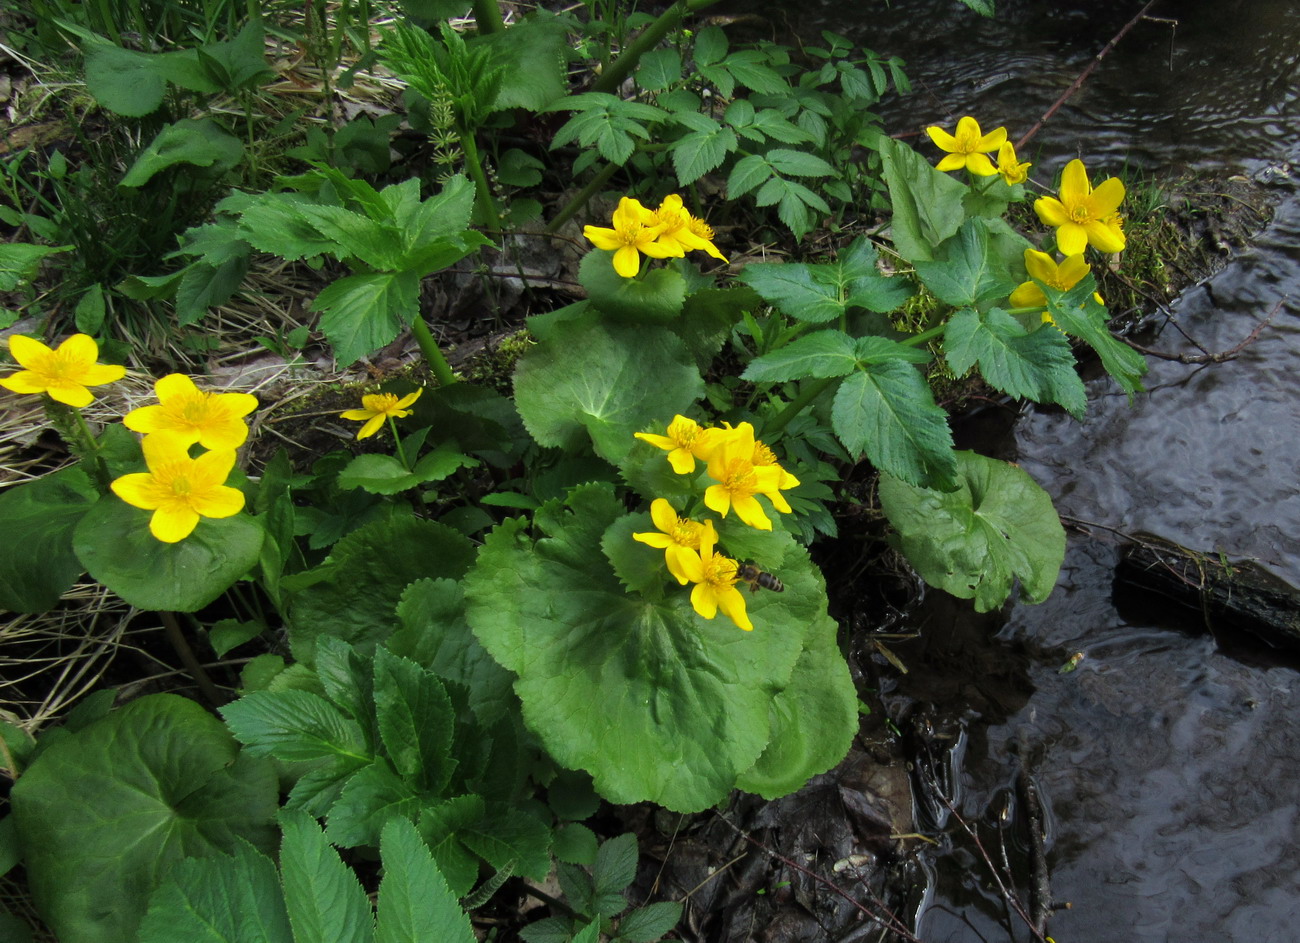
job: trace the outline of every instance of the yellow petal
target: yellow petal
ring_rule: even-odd
[[[176,543],[190,535],[200,520],[199,514],[191,509],[184,507],[157,509],[150,519],[150,531],[158,540],[168,543]]]
[[[621,277],[632,278],[636,276],[640,267],[640,258],[637,248],[623,244],[614,254],[613,263],[615,270]]]
[[[584,237],[590,241],[599,249],[611,251],[620,248],[624,243],[622,238],[614,229],[586,225],[584,229]]]
[[[356,438],[359,440],[369,437],[376,433],[384,423],[386,416],[381,413],[370,417],[358,432]]]
[[[1118,228],[1099,221],[1090,221],[1084,228],[1086,233],[1085,240],[1100,251],[1107,254],[1120,252],[1124,250],[1126,243],[1124,235]]]
[[[423,388],[418,388],[413,392],[401,398],[396,405],[396,409],[406,409],[418,400],[423,392]]]
[[[1062,254],[1068,256],[1081,253],[1086,249],[1088,242],[1088,230],[1083,226],[1073,223],[1066,223],[1058,228],[1056,233],[1057,247]]]
[[[676,448],[669,452],[667,457],[674,472],[683,475],[690,474],[695,471],[695,459],[692,452],[683,448]]]
[[[986,153],[997,150],[1006,142],[1007,132],[1005,127],[999,127],[979,138],[975,150]]]
[[[126,503],[135,507],[147,510],[155,510],[160,505],[160,492],[152,474],[144,473],[135,473],[119,477],[110,483],[111,490]]]
[[[677,555],[677,562],[683,574],[687,576],[688,581],[699,583],[704,579],[704,568],[702,560],[698,553],[688,548],[682,548],[682,553]],[[707,552],[711,553],[711,548]]]
[[[238,514],[245,506],[245,496],[243,492],[235,488],[226,486],[220,486],[205,493],[195,500],[195,510],[204,517],[213,518],[225,518]]]
[[[731,506],[731,493],[721,485],[712,485],[705,490],[704,502],[707,507],[725,518]]]
[[[162,431],[146,435],[141,444],[147,466],[152,470],[171,463],[188,460],[188,442],[181,436],[169,431]]]
[[[72,383],[60,383],[47,386],[45,392],[56,401],[78,408],[83,408],[90,405],[94,401],[94,397],[84,385]]]
[[[942,172],[949,172],[962,169],[966,166],[966,155],[953,153],[946,156],[936,165],[936,169]]]
[[[958,145],[955,137],[937,126],[932,126],[925,129],[932,142],[942,150],[950,153],[956,151]]]
[[[758,499],[752,495],[743,495],[733,497],[732,504],[739,518],[748,525],[760,530],[773,530],[772,521],[767,517]]]
[[[1031,308],[1042,307],[1047,304],[1046,296],[1038,285],[1030,281],[1023,283],[1012,292],[1008,300],[1009,305],[1014,308]]]
[[[682,585],[686,585],[690,580],[690,574],[695,571],[691,568],[691,557],[698,558],[693,551],[679,545],[671,543],[665,550],[665,558],[670,574]]]
[[[1049,254],[1037,250],[1028,249],[1024,250],[1024,262],[1027,272],[1031,277],[1044,282],[1050,282],[1056,277],[1058,266]]]
[[[159,400],[164,403],[172,399],[185,399],[198,396],[200,392],[190,377],[184,374],[174,373],[158,379],[155,383],[155,392]]]
[[[233,449],[218,449],[205,452],[194,459],[192,475],[197,483],[211,488],[225,483],[233,468],[237,456]]]
[[[0,379],[0,385],[12,392],[25,395],[43,393],[46,389],[46,384],[37,373],[27,370],[22,370]]]
[[[665,549],[672,545],[673,541],[668,535],[664,533],[648,532],[632,533],[633,539],[656,549]]]
[[[982,135],[979,125],[976,119],[971,116],[964,116],[958,120],[956,128],[955,136],[959,142],[964,142],[968,140],[978,140]]]
[[[700,616],[706,619],[711,619],[715,617],[718,607],[718,603],[713,590],[708,584],[698,581],[691,592],[691,602],[694,609]]]
[[[753,631],[753,625],[746,611],[746,603],[743,595],[734,586],[717,592],[717,601],[724,614],[728,616],[740,629],[747,631]]]
[[[83,333],[78,333],[70,336],[60,344],[57,353],[71,362],[76,362],[88,366],[96,361],[98,356],[98,346],[92,337]]]
[[[30,369],[34,362],[43,357],[50,357],[54,353],[50,348],[40,341],[21,334],[10,335],[9,342],[9,349],[15,360],[22,366]]]
[[[1068,289],[1073,287],[1090,273],[1090,267],[1082,253],[1068,256],[1063,260],[1058,268],[1057,275],[1060,284]],[[1089,227],[1090,233],[1091,242],[1091,227]]]
[[[1070,222],[1070,216],[1064,205],[1057,198],[1047,197],[1036,199],[1034,209],[1040,220],[1048,226],[1059,227]]]
[[[668,500],[661,498],[656,498],[651,505],[651,515],[653,523],[658,529],[666,534],[671,533],[675,527],[679,518],[677,513]]]
[[[1086,200],[1091,190],[1086,171],[1082,161],[1076,158],[1070,161],[1066,166],[1063,172],[1060,190],[1060,199],[1063,204],[1074,205]]]
[[[986,154],[980,153],[973,153],[966,156],[965,165],[971,172],[979,176],[991,176],[997,174],[997,170]]]
[[[341,418],[356,421],[368,421],[377,415],[376,411],[362,408],[356,408],[343,411],[339,414]]]
[[[162,406],[155,404],[134,409],[127,413],[122,420],[123,424],[130,430],[144,434],[157,432],[166,427],[165,416]]]
[[[126,375],[126,366],[119,365],[92,363],[85,370],[81,378],[81,382],[86,385],[101,385],[118,381]]]
[[[1103,218],[1117,211],[1125,196],[1125,186],[1118,178],[1112,177],[1106,180],[1091,192],[1089,204],[1094,217]]]

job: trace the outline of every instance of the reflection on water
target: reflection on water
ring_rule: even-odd
[[[1229,656],[1212,634],[1149,612],[1116,610],[1111,586],[1118,551],[1099,540],[1074,536],[1057,591],[1043,606],[1015,608],[981,659],[965,659],[968,685],[923,677],[926,646],[900,652],[914,670],[897,693],[922,698],[967,721],[958,804],[964,818],[981,824],[997,859],[996,824],[1022,762],[1028,763],[1049,811],[1048,856],[1055,900],[1070,903],[1048,925],[1057,941],[1280,941],[1293,939],[1300,912],[1300,681],[1293,665]],[[1031,410],[1016,424],[1014,453],[1068,515],[1125,531],[1148,531],[1192,547],[1254,558],[1300,585],[1300,320],[1300,197],[1291,189],[1255,246],[1205,285],[1188,290],[1174,308],[1180,326],[1209,351],[1232,348],[1280,301],[1284,308],[1260,340],[1233,362],[1200,368],[1152,360],[1147,393],[1130,405],[1107,378],[1091,382],[1089,416],[1080,424],[1055,411]],[[1106,176],[1127,165],[1153,171],[1187,167],[1249,173],[1300,157],[1300,7],[1291,0],[1168,0],[1150,11],[1178,23],[1143,22],[1102,62],[1083,87],[1035,137],[1029,151],[1041,181],[1075,155]],[[952,0],[849,4],[825,1],[786,7],[802,34],[830,27],[881,53],[903,55],[919,92],[883,115],[892,134],[975,114],[986,128],[1005,123],[1014,140],[1031,127],[1142,4],[1138,2],[1049,3],[999,0],[996,21],[982,21]],[[1030,938],[1004,908],[971,844],[955,837],[952,851],[932,862],[937,880],[917,930],[926,943]],[[978,699],[980,663],[1000,656],[1020,667],[1031,653],[1014,702]],[[1060,675],[1056,668],[1075,650],[1087,653],[1075,672]],[[1173,352],[1185,348],[1176,331],[1166,330],[1156,346]],[[1023,879],[1024,856],[1012,837],[1009,858]],[[915,48],[885,45],[908,36]]]

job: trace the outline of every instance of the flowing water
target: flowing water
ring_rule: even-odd
[[[1090,408],[1082,424],[1056,411],[1028,410],[1016,420],[998,454],[1015,459],[1049,492],[1064,516],[1093,523],[1087,535],[1074,532],[1056,592],[1040,607],[1018,606],[1001,622],[975,621],[966,607],[926,606],[917,619],[923,641],[897,650],[913,670],[891,696],[910,722],[938,717],[948,734],[930,740],[947,794],[1001,871],[1004,854],[1024,898],[1028,865],[1016,781],[1023,764],[1044,801],[1052,895],[1059,906],[1048,927],[1057,941],[1290,941],[1300,916],[1300,682],[1293,658],[1263,652],[1184,615],[1118,598],[1113,585],[1118,552],[1108,532],[1151,532],[1186,546],[1253,559],[1300,585],[1300,259],[1300,199],[1285,165],[1300,167],[1300,6],[1291,0],[1164,0],[1148,12],[1175,22],[1142,21],[1125,37],[1023,153],[1043,181],[1072,157],[1082,155],[1095,181],[1125,167],[1155,174],[1185,169],[1269,177],[1280,187],[1276,217],[1243,254],[1171,306],[1179,327],[1208,351],[1231,349],[1281,302],[1273,324],[1233,362],[1199,367],[1152,360],[1147,389],[1131,404],[1106,377],[1090,381]],[[996,20],[981,20],[952,0],[848,4],[825,1],[786,8],[801,36],[829,27],[880,53],[903,55],[918,92],[885,114],[888,132],[903,133],[972,113],[988,129],[1005,123],[1014,141],[1041,117],[1142,3],[1056,4],[999,0]],[[941,806],[920,817],[943,829],[947,843],[927,861],[929,884],[916,906],[917,935],[927,943],[1031,939],[1022,921],[1008,913],[978,848]],[[1172,328],[1152,346],[1195,352]],[[1075,671],[1057,671],[1076,651],[1084,654]],[[914,37],[907,48],[887,44],[900,35]]]

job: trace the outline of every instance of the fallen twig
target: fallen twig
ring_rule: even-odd
[[[1149,349],[1127,338],[1121,337],[1122,340],[1139,353],[1159,359],[1192,365],[1215,363],[1221,363],[1235,358],[1239,353],[1258,339],[1264,328],[1268,326],[1280,310],[1287,298],[1283,298],[1277,302],[1267,315],[1250,333],[1246,338],[1229,350],[1212,353],[1190,354],[1186,353],[1172,354]]]

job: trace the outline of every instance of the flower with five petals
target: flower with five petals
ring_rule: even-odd
[[[111,482],[111,489],[127,504],[153,512],[149,526],[154,538],[167,543],[175,543],[189,536],[202,518],[225,518],[237,514],[245,506],[245,495],[240,490],[224,485],[235,463],[235,449],[214,449],[191,459],[185,437],[171,432],[159,432],[145,437],[141,445],[149,472],[124,475]]]
[[[725,258],[712,242],[714,235],[712,228],[701,219],[694,217],[684,208],[680,195],[670,193],[653,213],[656,223],[664,227],[657,238],[657,243],[666,246],[676,246],[678,250],[675,254],[681,256],[687,251],[699,250],[725,262]]]
[[[95,398],[87,387],[115,382],[125,376],[126,368],[119,365],[105,365],[97,362],[98,348],[94,339],[84,333],[70,335],[56,350],[33,338],[16,334],[9,337],[9,349],[14,358],[23,369],[0,379],[0,386],[19,394],[47,394],[56,401],[78,408],[89,406]]]
[[[965,168],[980,176],[991,176],[998,172],[986,155],[999,149],[1006,140],[1006,128],[1000,127],[984,135],[976,119],[970,116],[963,116],[957,123],[955,134],[951,134],[936,126],[927,127],[926,132],[934,143],[947,154],[936,166],[937,170],[946,172]]]
[[[711,544],[717,543],[717,536],[712,521],[699,522],[679,516],[666,499],[658,498],[651,503],[651,519],[660,533],[649,532],[633,533],[633,538],[652,547],[665,550],[665,559],[670,573],[682,585],[687,584],[691,557],[698,554],[702,541],[706,540]]]
[[[1125,237],[1117,210],[1125,195],[1124,185],[1117,177],[1108,178],[1095,188],[1090,185],[1085,167],[1080,159],[1069,161],[1063,172],[1059,198],[1045,197],[1035,200],[1034,210],[1042,222],[1056,228],[1057,248],[1067,257],[1082,253],[1089,244],[1103,253],[1116,253],[1125,249]]]
[[[584,227],[584,236],[600,250],[614,251],[613,264],[616,272],[622,277],[629,278],[636,276],[640,268],[640,253],[657,259],[684,255],[676,246],[661,245],[655,241],[665,227],[656,221],[655,214],[634,198],[622,197],[613,215],[611,229],[589,225]]]
[[[676,474],[692,474],[695,470],[695,460],[707,461],[723,433],[720,429],[701,427],[696,421],[676,414],[667,427],[665,436],[648,433],[634,433],[635,437],[668,451],[667,459]]]
[[[423,391],[422,388],[400,398],[396,394],[390,393],[367,394],[362,396],[362,408],[343,411],[339,416],[349,420],[365,422],[355,437],[359,440],[366,438],[378,431],[387,418],[403,418],[411,414],[412,410],[408,408],[419,398]]]
[[[1024,253],[1025,266],[1031,277],[1059,291],[1069,291],[1090,272],[1090,268],[1081,253],[1067,257],[1058,264],[1049,254],[1028,248]],[[1048,301],[1040,286],[1033,280],[1020,284],[1009,296],[1009,305],[1014,308],[1026,308],[1047,307]],[[1044,311],[1042,317],[1043,323],[1055,323],[1049,312]],[[1094,293],[1094,297],[1099,304],[1105,304],[1100,294]]]
[[[778,493],[787,474],[777,465],[754,464],[755,444],[752,425],[744,422],[734,429],[726,432],[710,455],[707,465],[708,474],[717,482],[706,490],[704,497],[705,505],[725,518],[732,507],[744,523],[761,530],[771,530],[773,526],[755,495],[777,496],[772,502],[780,511],[789,511],[789,506]]]
[[[745,598],[736,587],[738,579],[738,562],[714,551],[714,541],[710,535],[704,535],[701,540],[699,551],[686,551],[683,560],[689,581],[695,583],[691,595],[691,602],[694,609],[702,618],[713,619],[719,608],[740,628],[750,632],[754,627],[747,614]]]
[[[148,435],[166,431],[174,433],[183,438],[187,445],[197,443],[207,449],[237,449],[247,440],[248,426],[244,417],[257,408],[258,400],[250,394],[234,392],[220,393],[201,391],[187,375],[171,374],[156,381],[154,388],[160,403],[135,409],[124,416],[123,423],[128,429]]]
[[[1008,186],[1024,183],[1028,177],[1028,170],[1033,164],[1028,162],[1022,163],[1017,160],[1014,145],[1009,141],[1004,141],[999,147],[997,159],[997,171]]]

